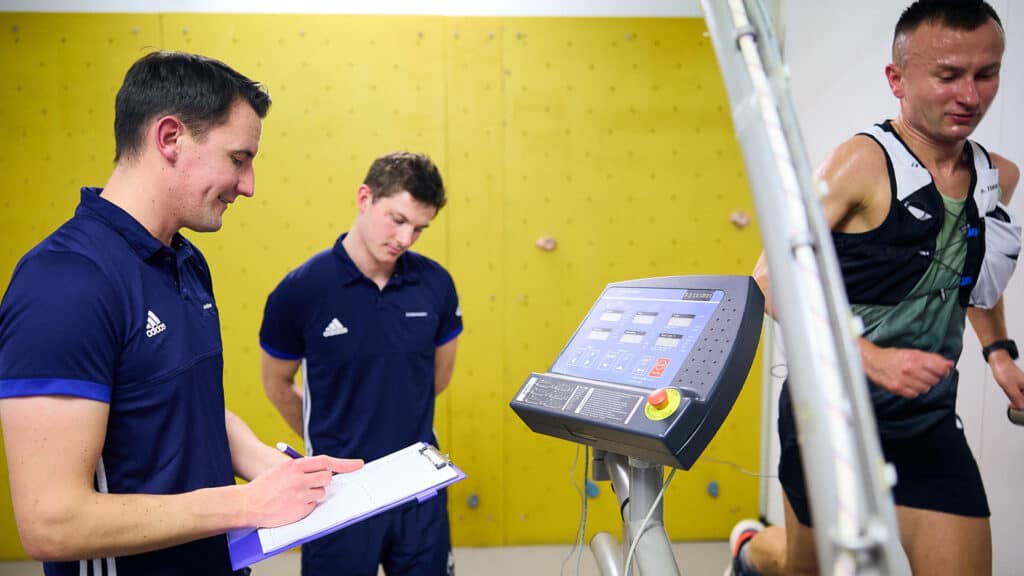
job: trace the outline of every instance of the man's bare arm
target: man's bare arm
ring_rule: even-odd
[[[202,489],[177,495],[109,494],[96,492],[93,481],[103,448],[109,409],[106,403],[68,396],[35,396],[0,399],[0,412],[8,464],[13,507],[22,544],[32,557],[46,561],[70,560],[132,554],[168,547],[241,527],[278,525],[299,519],[309,513],[324,494],[331,475],[328,469],[346,468],[346,464],[326,457],[284,461],[249,484]]]
[[[435,395],[440,395],[448,386],[450,382],[454,371],[457,343],[457,338],[456,338],[436,348],[435,357]]]
[[[300,364],[301,360],[284,360],[271,356],[265,351],[261,351],[261,371],[264,390],[268,398],[281,414],[291,429],[300,437],[304,437],[303,416],[303,390],[295,382],[294,378]]]
[[[820,201],[829,229],[844,231],[862,231],[871,227],[871,222],[863,219],[873,217],[877,219],[877,212],[886,209],[875,197],[889,189],[884,157],[880,148],[872,141],[864,137],[854,137],[842,144],[823,162],[816,175],[827,191]],[[765,296],[766,311],[774,317],[775,313],[770,288],[770,278],[766,256],[761,253],[752,275]],[[865,174],[881,174],[885,180],[866,178]]]
[[[290,458],[275,448],[263,443],[243,420],[229,410],[225,410],[225,422],[233,469],[238,477],[248,481],[252,480],[268,470]]]
[[[1005,350],[996,350],[989,354],[988,363],[995,379],[1008,398],[1011,406],[1019,410],[1024,410],[1024,374]],[[1005,321],[1003,300],[1002,296],[991,309],[968,308],[967,315],[982,347],[997,341],[1007,339],[1008,335]],[[996,154],[990,154],[993,163],[999,171],[999,182],[1002,193],[1001,200],[1004,205],[1008,205],[1019,181],[1020,171],[1016,165],[1005,158]]]

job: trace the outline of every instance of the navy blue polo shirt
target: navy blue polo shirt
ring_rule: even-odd
[[[308,453],[373,460],[417,441],[434,442],[435,349],[457,337],[462,332],[462,320],[453,279],[437,262],[413,252],[406,252],[397,259],[395,271],[383,290],[361,273],[342,246],[343,234],[332,248],[319,253],[285,277],[267,299],[260,336],[261,346],[269,355],[283,360],[303,360],[305,442]]]
[[[112,493],[173,494],[234,483],[225,425],[222,380],[223,357],[219,323],[208,266],[200,252],[178,233],[168,248],[126,212],[99,196],[99,188],[83,188],[75,216],[26,254],[17,265],[0,307],[0,398],[45,395],[71,396],[110,404],[104,448],[96,473],[96,490]],[[72,562],[46,563],[47,575],[116,573],[121,576],[139,574],[231,574],[225,537],[218,536],[155,552],[98,561]]]

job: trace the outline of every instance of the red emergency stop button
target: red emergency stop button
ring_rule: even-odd
[[[672,387],[666,387],[651,392],[647,397],[647,403],[644,407],[644,412],[649,419],[653,421],[663,420],[677,412],[681,405],[682,400],[679,390]]]
[[[665,388],[661,388],[652,392],[648,396],[648,403],[656,409],[663,409],[668,405],[669,401],[667,390]]]

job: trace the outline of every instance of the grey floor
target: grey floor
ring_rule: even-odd
[[[565,571],[561,571],[563,563],[570,551],[570,546],[540,546],[536,547],[467,548],[455,548],[456,568],[458,576],[522,576],[577,575],[575,555],[565,565]],[[722,574],[729,557],[728,546],[725,541],[675,543],[673,547],[680,573],[689,576],[718,576]],[[252,566],[254,576],[299,576],[299,555],[295,553],[285,553]],[[41,564],[33,562],[0,562],[0,576],[38,576],[42,574]],[[580,556],[579,576],[599,576],[589,548],[585,548]]]

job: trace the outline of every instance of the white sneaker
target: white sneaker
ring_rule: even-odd
[[[731,557],[730,562],[724,571],[723,576],[741,576],[738,563],[739,552],[743,545],[749,541],[752,537],[765,528],[764,524],[754,519],[744,519],[737,523],[733,528],[730,534],[729,543]]]

